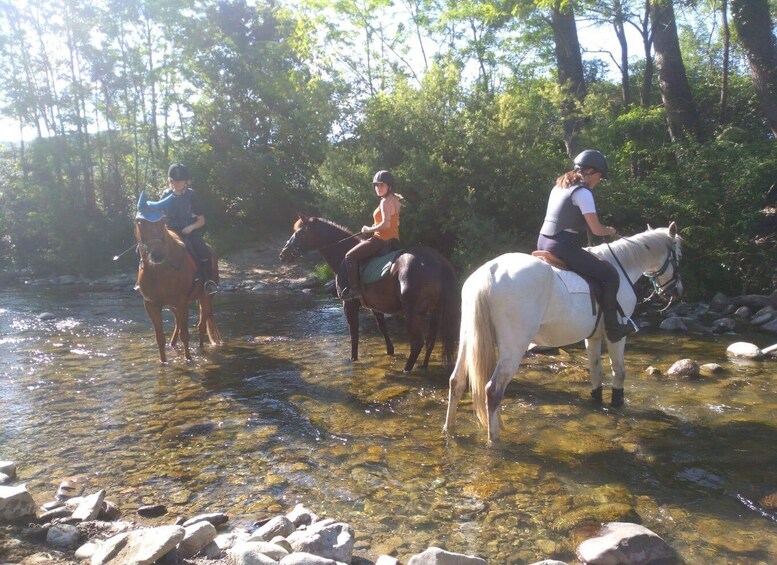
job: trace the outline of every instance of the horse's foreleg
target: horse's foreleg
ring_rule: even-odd
[[[423,369],[427,369],[429,360],[430,358],[436,342],[438,325],[439,325],[440,313],[438,310],[434,310],[430,313],[425,346],[425,356],[422,365]]]
[[[385,319],[385,315],[379,312],[373,311],[373,315],[374,317],[379,331],[384,338],[386,347],[386,351],[387,355],[394,355],[394,347],[392,342],[389,336]]]
[[[601,363],[601,351],[602,337],[593,337],[586,340],[586,349],[588,361],[589,372],[589,376],[591,387],[591,396],[595,402],[602,403],[602,391],[603,371]]]
[[[423,317],[414,312],[411,308],[406,308],[405,313],[407,320],[407,328],[411,347],[409,356],[403,371],[410,372],[415,364],[423,345]]]
[[[344,302],[344,311],[349,328],[351,343],[351,361],[356,361],[358,357],[359,322],[358,315],[360,304],[358,300],[348,300]]]
[[[457,407],[466,389],[467,382],[466,377],[466,343],[463,337],[460,341],[456,362],[451,376],[449,380],[449,386],[448,405],[445,423],[443,429],[444,434],[452,431],[456,423]]]
[[[198,301],[199,308],[198,331],[199,348],[202,349],[204,346],[205,338],[207,334],[207,325],[209,317],[212,315],[212,296],[204,292],[203,295]]]
[[[184,347],[184,354],[187,361],[191,361],[192,359],[189,347],[189,343],[190,335],[188,325],[188,302],[184,297],[184,301],[173,309],[174,310],[176,325],[176,331],[180,331],[180,337]]]
[[[625,364],[625,339],[621,339],[617,343],[607,343],[611,363],[613,379],[613,386],[612,391],[611,406],[618,407],[624,405],[624,386],[626,373]]]
[[[161,363],[167,363],[165,347],[166,347],[162,324],[162,305],[144,301],[144,307],[152,323],[159,352]]]

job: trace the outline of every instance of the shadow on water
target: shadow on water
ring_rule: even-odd
[[[168,366],[160,366],[150,326],[137,295],[72,288],[0,293],[0,457],[15,460],[36,501],[49,498],[64,475],[84,475],[129,513],[139,504],[164,502],[176,516],[203,511],[228,511],[236,523],[283,511],[301,501],[322,514],[349,520],[372,558],[387,552],[406,557],[431,545],[487,557],[492,563],[532,563],[544,557],[573,560],[575,545],[591,523],[612,520],[638,521],[660,534],[690,563],[764,563],[777,560],[776,523],[744,505],[739,495],[754,502],[777,489],[774,414],[777,396],[768,364],[742,365],[726,361],[718,341],[643,333],[627,347],[626,408],[614,410],[591,403],[582,348],[529,357],[507,390],[502,413],[506,426],[498,447],[485,446],[485,431],[475,426],[468,393],[462,403],[456,435],[446,439],[441,433],[447,402],[447,374],[435,353],[428,371],[401,372],[409,349],[402,319],[388,321],[398,355],[389,357],[369,315],[363,315],[359,362],[348,362],[348,334],[338,302],[297,292],[218,296],[216,314],[226,344],[193,351],[194,361],[187,365],[174,353]],[[681,352],[702,362],[714,361],[726,366],[722,376],[692,381],[644,376],[646,366],[668,367]],[[54,321],[36,319],[44,309],[55,313]]]

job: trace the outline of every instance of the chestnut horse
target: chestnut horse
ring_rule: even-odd
[[[410,339],[411,351],[404,368],[405,373],[412,370],[424,343],[423,335],[426,328],[426,349],[422,367],[427,367],[439,331],[442,337],[442,356],[445,367],[451,367],[459,322],[459,305],[455,270],[447,259],[430,247],[411,247],[398,256],[391,267],[389,275],[375,282],[364,285],[363,294],[364,305],[371,310],[385,342],[387,355],[394,355],[393,344],[387,332],[385,314],[404,314]],[[357,244],[362,236],[322,218],[300,216],[294,227],[294,233],[280,252],[280,261],[290,260],[309,250],[318,250],[332,270],[337,272],[347,251]],[[358,360],[359,310],[362,304],[358,298],[343,301],[344,312],[349,326],[351,342],[351,361]]]
[[[188,315],[189,302],[199,300],[199,320],[198,324],[199,346],[203,348],[206,332],[211,344],[221,344],[221,337],[213,313],[213,296],[204,292],[202,281],[195,281],[196,265],[179,236],[167,228],[165,218],[152,222],[140,214],[136,217],[135,234],[140,257],[137,286],[144,299],[144,307],[153,325],[161,362],[166,364],[165,340],[162,325],[162,308],[167,305],[175,317],[175,328],[171,337],[170,346],[175,347],[179,334],[183,344],[185,359],[190,362]],[[219,281],[215,255],[213,255],[213,265],[214,281]]]

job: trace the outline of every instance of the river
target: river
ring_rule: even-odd
[[[388,358],[370,317],[363,315],[360,360],[350,363],[347,331],[340,304],[332,298],[292,291],[221,294],[216,296],[217,319],[226,343],[219,347],[193,348],[194,361],[188,365],[173,351],[168,366],[160,366],[150,326],[137,293],[75,286],[10,288],[0,291],[0,459],[16,461],[20,477],[39,504],[52,499],[60,480],[77,475],[88,481],[87,493],[102,488],[130,517],[140,504],[165,503],[173,516],[224,510],[236,525],[288,511],[299,501],[318,513],[350,522],[356,530],[358,554],[374,559],[383,552],[405,559],[431,545],[483,557],[493,564],[523,564],[550,557],[574,562],[574,547],[592,531],[591,524],[612,520],[640,522],[663,537],[689,563],[756,564],[777,562],[777,524],[773,515],[748,508],[745,503],[777,491],[777,391],[774,362],[733,362],[724,355],[730,341],[748,341],[766,347],[769,336],[703,337],[644,331],[628,340],[626,406],[616,411],[590,403],[583,346],[529,357],[502,402],[505,427],[500,446],[486,448],[484,430],[476,427],[468,392],[461,406],[456,436],[441,435],[447,401],[447,377],[435,353],[428,372],[401,373],[408,350],[402,320],[388,320],[398,356]],[[720,375],[692,380],[647,375],[650,364],[665,371],[675,360],[687,357],[724,366]],[[51,321],[38,319],[41,312],[55,314]],[[166,315],[166,333],[172,331],[170,313]]]

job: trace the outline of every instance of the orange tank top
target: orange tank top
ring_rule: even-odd
[[[391,239],[399,239],[399,215],[397,214],[392,225],[386,229],[374,232],[374,236],[382,240],[387,241]],[[383,220],[379,206],[373,213],[374,225],[380,224]]]

